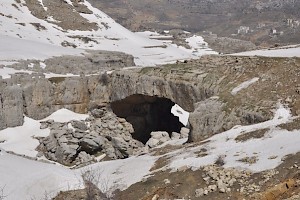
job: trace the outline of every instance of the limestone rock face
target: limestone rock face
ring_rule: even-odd
[[[194,103],[205,99],[213,95],[214,92],[208,88],[204,85],[196,85],[193,83],[186,81],[171,79],[167,80],[162,77],[158,76],[142,75],[144,74],[122,71],[112,74],[110,81],[110,101],[117,101],[125,98],[131,95],[138,94],[146,95],[151,96],[163,97],[167,98],[180,105],[187,111],[193,111],[194,107]],[[188,96],[190,98],[185,98]]]
[[[23,88],[24,101],[25,107],[25,113],[29,116],[35,119],[40,119],[45,117],[54,112],[53,106],[53,102],[54,86],[46,79],[38,79],[40,80],[30,82],[26,84]]]
[[[46,66],[46,70],[54,73],[67,74],[65,73],[80,74],[80,73],[89,74],[98,73],[99,71],[106,70],[117,69],[130,66],[135,66],[133,57],[134,56],[119,52],[97,51],[90,51],[82,56],[66,56],[54,58],[47,59],[45,62]]]
[[[194,112],[190,114],[189,121],[191,128],[191,132],[189,136],[189,141],[198,141],[206,138],[221,131],[224,124],[225,112],[222,111],[223,104],[217,100],[215,100],[207,99],[207,100],[200,102],[196,104],[196,108]]]
[[[163,130],[169,133],[181,131],[167,130],[173,123],[166,123],[166,117],[155,117],[157,113],[164,113],[166,105],[172,107],[175,103],[181,106],[184,110],[192,112],[189,120],[191,131],[184,131],[180,134],[180,138],[184,138],[189,134],[189,141],[199,141],[236,125],[253,124],[272,118],[274,106],[278,101],[278,97],[285,99],[293,114],[299,113],[298,84],[294,84],[299,80],[297,73],[299,58],[283,58],[274,61],[270,58],[223,56],[203,56],[201,60],[189,61],[163,67],[123,70],[117,70],[112,73],[104,73],[100,75],[95,75],[75,77],[55,77],[47,79],[43,77],[36,78],[28,77],[24,80],[17,76],[12,80],[0,79],[0,129],[12,126],[22,125],[24,115],[36,119],[41,119],[62,108],[66,108],[79,113],[86,113],[91,110],[91,120],[95,122],[89,134],[85,133],[85,128],[79,126],[70,134],[79,141],[86,135],[101,133],[109,142],[109,149],[106,153],[112,156],[125,156],[131,152],[123,152],[123,141],[112,139],[121,133],[121,124],[127,131],[121,138],[126,142],[131,135],[130,126],[135,135],[141,127],[150,127],[154,124],[159,124],[159,129],[153,129],[148,132]],[[252,79],[254,75],[269,84],[255,84],[243,89],[233,96],[230,91],[245,81]],[[111,108],[116,115],[123,118],[119,122],[109,120],[109,115],[101,110],[102,106],[111,105]],[[96,55],[89,57],[95,64],[100,60]],[[264,74],[261,75],[261,66],[266,63]],[[47,128],[48,124],[43,124],[42,128]],[[171,101],[167,104],[162,104],[166,100]],[[293,85],[296,87],[285,87],[285,85]],[[288,64],[289,70],[285,71],[285,68]],[[283,85],[282,80],[288,81]],[[109,131],[112,135],[106,136]],[[141,141],[138,137],[132,137]],[[273,86],[277,88],[268,89]]]
[[[15,85],[11,86],[9,86],[3,89],[0,95],[1,99],[0,108],[0,129],[2,129],[8,127],[13,127],[22,125],[24,120],[23,119],[24,110],[23,109],[23,105],[22,90],[19,86]]]
[[[64,107],[72,110],[79,113],[87,113],[87,105],[89,100],[89,96],[87,87],[87,83],[85,79],[83,78],[66,78],[64,81],[57,83],[54,92],[53,100],[55,105],[59,107]]]
[[[30,117],[36,119],[40,119],[44,118],[48,116],[52,113],[61,108],[66,108],[74,111],[80,113],[86,113],[88,109],[89,95],[88,96],[87,82],[85,79],[76,77],[77,78],[59,78],[42,79],[34,80],[31,82],[26,83],[23,87],[23,92],[25,108],[25,114]]]

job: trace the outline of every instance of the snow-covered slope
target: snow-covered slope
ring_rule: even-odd
[[[287,48],[274,49],[266,50],[268,49],[260,50],[250,51],[233,54],[233,55],[242,56],[257,56],[274,57],[300,57],[300,49],[299,45],[294,45],[296,46],[285,47]]]
[[[79,50],[61,48],[62,43],[76,45],[77,48],[116,51],[121,51],[133,55],[137,65],[155,65],[169,62],[173,62],[179,59],[183,59],[194,58],[201,55],[214,53],[209,48],[200,49],[196,52],[191,49],[186,49],[163,41],[151,39],[145,36],[131,32],[117,23],[111,18],[101,11],[91,6],[89,2],[85,0],[81,4],[90,10],[93,14],[79,14],[88,21],[97,24],[98,30],[85,31],[75,30],[65,30],[59,26],[59,22],[55,20],[55,16],[48,16],[45,21],[34,16],[28,8],[26,2],[23,0],[19,3],[8,0],[2,0],[0,3],[0,34],[1,38],[0,43],[0,60],[13,60],[30,58],[45,59],[45,57],[68,54],[78,54],[83,52]],[[74,6],[70,1],[66,1],[69,7],[74,8]],[[84,42],[81,38],[89,38],[89,42]],[[35,3],[43,2],[42,0],[38,1]],[[46,13],[47,8],[44,8]]]
[[[158,156],[145,155],[126,159],[100,162],[86,167],[73,170],[64,166],[47,163],[42,163],[6,153],[1,147],[6,148],[5,143],[0,144],[0,188],[5,185],[4,192],[7,200],[24,199],[41,199],[45,198],[45,193],[49,197],[55,196],[59,191],[64,190],[78,189],[83,187],[81,174],[86,171],[91,171],[100,175],[100,179],[98,183],[98,187],[105,192],[110,192],[118,188],[122,190],[137,182],[142,181],[143,178],[151,175],[150,169],[155,165],[155,161],[162,157],[166,157],[169,161],[167,165],[161,169],[169,169],[176,171],[180,168],[186,166],[195,170],[207,165],[213,164],[219,156],[223,156],[225,168],[234,167],[238,169],[247,169],[255,172],[259,172],[274,168],[282,162],[282,158],[286,156],[300,151],[299,143],[300,139],[299,129],[291,131],[280,129],[278,125],[293,121],[296,117],[291,116],[290,110],[279,103],[273,119],[257,124],[246,126],[237,126],[232,129],[209,138],[204,143],[197,146],[193,145],[187,146],[166,154]],[[15,142],[14,147],[9,150],[15,151],[20,149],[19,145],[26,142],[28,152],[33,152],[36,144],[32,137],[37,134],[32,131],[26,129],[26,122],[22,128],[26,132],[22,136],[23,140],[15,140],[15,134],[21,131],[22,127],[12,129],[4,130],[0,132],[0,138],[5,137],[8,142]],[[268,129],[264,137],[260,138],[251,138],[245,141],[235,141],[238,136],[254,131]],[[67,114],[73,119],[81,119],[85,117],[84,115],[78,115],[67,110],[63,109],[56,112],[49,118],[59,120]],[[157,148],[159,148],[167,144],[180,145],[187,140],[184,139],[170,141]],[[248,163],[242,162],[242,159],[248,157],[253,157],[257,160],[253,163]],[[37,127],[38,122],[27,117],[26,121],[35,127]],[[206,155],[199,157],[198,153],[203,149],[207,149]],[[8,136],[7,131],[11,133],[11,137]]]

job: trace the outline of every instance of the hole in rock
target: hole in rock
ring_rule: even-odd
[[[184,127],[183,123],[186,124],[185,122],[188,118],[179,120],[178,116],[183,115],[185,111],[169,99],[165,98],[136,94],[127,97],[124,99],[117,101],[111,103],[111,107],[114,113],[119,117],[125,118],[129,123],[131,123],[134,129],[133,138],[142,142],[145,144],[150,138],[150,133],[154,131],[165,131],[169,133],[170,136],[173,131],[179,133],[182,127]],[[177,113],[177,116],[175,116],[171,113]]]

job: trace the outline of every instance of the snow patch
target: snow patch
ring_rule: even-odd
[[[259,79],[260,78],[256,77],[252,79],[244,82],[239,85],[236,87],[232,89],[231,93],[232,95],[236,95],[237,93],[243,89],[245,89],[249,87],[251,85],[259,80]]]
[[[49,116],[42,120],[39,121],[54,120],[56,122],[58,122],[63,123],[68,122],[72,120],[76,120],[80,121],[81,120],[85,120],[90,115],[86,114],[79,114],[71,111],[67,109],[61,109],[53,113]]]
[[[44,60],[51,57],[66,55],[73,55],[82,56],[80,55],[86,51],[79,49],[68,48],[44,43],[43,43],[36,41],[30,41],[30,40],[14,38],[15,37],[1,35],[0,40],[0,61],[3,60],[25,60],[29,59]]]
[[[177,104],[175,104],[171,109],[171,113],[175,116],[179,117],[179,121],[185,126],[187,126],[188,122],[189,114],[190,113],[186,111]]]
[[[24,70],[17,70],[12,68],[4,67],[2,68],[0,68],[0,77],[1,75],[3,79],[7,79],[12,77],[11,76],[12,74],[21,73],[25,73],[32,74],[33,72],[34,71]]]
[[[101,175],[101,179],[99,182],[98,187],[103,191],[110,193],[117,189],[123,190],[127,188],[131,185],[142,180],[146,176],[150,174],[150,170],[153,165],[157,159],[157,157],[146,155],[142,155],[144,156],[132,157],[127,159],[123,159],[103,162],[97,163],[83,168],[77,171],[81,171],[90,170],[99,171]]]
[[[19,62],[11,61],[0,61],[0,65],[8,66],[11,65],[18,63]]]
[[[0,147],[7,151],[11,151],[17,154],[24,155],[31,157],[36,157],[37,153],[36,149],[39,143],[36,137],[47,137],[50,133],[50,129],[40,129],[40,121],[44,121],[52,119],[57,122],[62,122],[60,123],[68,122],[72,120],[84,120],[89,116],[86,114],[78,114],[66,109],[61,109],[51,114],[49,117],[41,120],[36,120],[29,118],[25,116],[24,119],[24,125],[12,128],[7,128],[0,131],[0,140],[5,142],[0,143]]]
[[[258,172],[275,168],[281,163],[284,156],[300,152],[300,146],[298,145],[300,141],[300,130],[288,131],[276,127],[279,125],[285,123],[290,122],[295,118],[291,116],[290,110],[279,103],[274,114],[274,118],[268,121],[257,124],[246,126],[237,126],[229,130],[214,136],[206,140],[208,143],[195,147],[182,149],[178,151],[168,154],[173,157],[169,166],[169,167],[175,171],[182,166],[187,166],[196,169],[214,163],[217,159],[220,156],[224,157],[225,167],[231,167],[252,170],[250,171]],[[263,129],[269,129],[262,138],[249,139],[243,142],[239,142],[235,140],[238,136],[246,133],[250,134],[254,131],[261,130]],[[254,157],[258,160],[254,163],[245,163],[240,160],[247,157]],[[203,148],[207,150],[208,155],[200,157],[196,154]]]
[[[24,117],[24,124],[21,126],[12,128],[8,128],[0,131],[0,141],[6,141],[2,143],[0,143],[0,147],[7,151],[11,151],[17,154],[21,155],[25,155],[31,157],[36,157],[37,153],[38,153],[35,149],[39,144],[38,140],[33,137],[45,137],[49,135],[50,131],[49,129],[40,130],[40,122],[27,117]]]
[[[5,190],[4,192],[7,200],[25,199],[44,199],[46,193],[49,198],[56,196],[59,191],[61,191],[84,188],[83,187],[81,175],[69,169],[61,166],[39,162],[23,158],[22,157],[8,154],[3,154],[5,155],[0,156],[0,164],[1,162],[0,171],[1,177],[0,181],[0,185],[5,185]]]
[[[277,49],[265,50],[267,49],[262,50],[258,50],[243,52],[237,53],[231,55],[240,56],[256,56],[273,57],[300,57],[300,47],[289,47],[291,48],[281,49]]]
[[[46,12],[48,9],[48,8],[44,6],[43,1],[44,0],[38,0],[41,5]]]

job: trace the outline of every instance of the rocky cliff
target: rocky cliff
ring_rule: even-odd
[[[286,104],[290,107],[293,114],[299,114],[300,109],[299,104],[299,74],[300,58],[273,58],[251,57],[217,56],[207,56],[202,59],[158,67],[115,71],[111,74],[104,73],[100,75],[96,75],[64,78],[60,77],[47,79],[41,77],[17,83],[9,79],[1,80],[1,114],[1,129],[8,127],[17,126],[23,124],[23,114],[35,119],[42,119],[58,109],[65,108],[81,113],[86,113],[90,110],[100,105],[114,105],[125,118],[133,115],[119,108],[127,104],[121,101],[131,96],[128,108],[140,108],[136,112],[147,122],[152,117],[146,119],[141,115],[161,117],[159,112],[152,112],[148,107],[160,110],[160,107],[167,107],[176,103],[188,111],[192,112],[189,120],[192,131],[190,135],[190,141],[198,141],[239,124],[251,124],[267,120],[273,115],[272,110],[279,101]],[[167,99],[169,101],[163,101],[159,98]],[[145,100],[137,100],[141,97]]]

